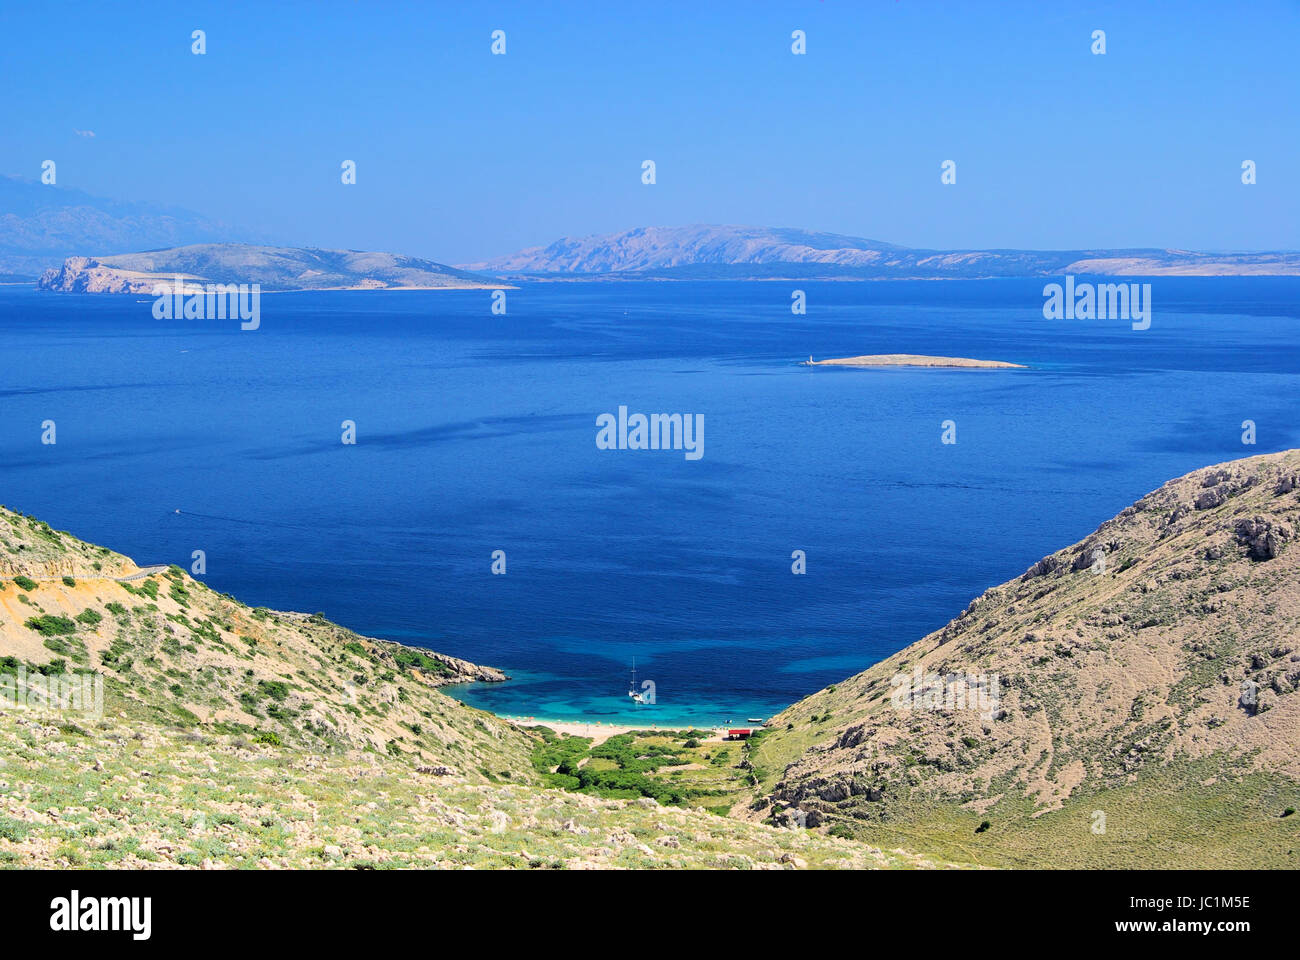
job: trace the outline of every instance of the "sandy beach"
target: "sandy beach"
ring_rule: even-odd
[[[508,721],[520,727],[536,727],[543,726],[565,735],[591,738],[594,745],[600,744],[611,737],[635,731],[652,731],[660,729],[660,725],[654,724],[632,726],[593,722],[570,722],[550,721],[532,718],[503,717]],[[710,728],[701,727],[701,731],[707,731],[709,736],[702,738],[702,742],[722,742],[725,734],[726,727]],[[686,727],[675,726],[662,728],[677,730]]]

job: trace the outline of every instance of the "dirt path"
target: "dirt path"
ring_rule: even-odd
[[[166,571],[169,565],[155,565],[141,568],[137,572],[124,577],[114,578],[117,582],[124,582],[142,579],[148,576]]]
[[[155,565],[139,568],[136,572],[123,577],[89,576],[84,575],[74,576],[77,581],[112,580],[116,582],[122,582],[138,580],[154,574],[161,573],[168,569],[170,565]],[[62,581],[63,576],[42,577],[30,576],[26,578],[36,582],[46,582],[57,583]]]

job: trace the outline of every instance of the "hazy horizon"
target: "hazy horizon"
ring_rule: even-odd
[[[361,7],[341,4],[218,7],[182,14],[158,4],[116,9],[69,3],[56,25],[45,11],[9,8],[0,14],[10,107],[0,137],[4,171],[37,180],[46,159],[58,162],[58,185],[118,201],[178,206],[288,245],[383,250],[454,264],[492,258],[568,236],[600,235],[645,226],[727,224],[800,228],[928,249],[1170,248],[1209,251],[1300,249],[1299,133],[1285,118],[1300,91],[1289,62],[1300,5],[1277,0],[1242,9],[1207,4],[1097,5],[1082,14],[1015,3],[992,12],[913,2],[853,7],[767,3],[601,9],[571,4]],[[941,163],[956,162],[956,184],[940,184]],[[506,54],[491,54],[493,30],[505,30]],[[357,164],[356,184],[339,182],[345,159]],[[642,161],[655,160],[656,183],[642,184]],[[205,30],[206,54],[190,52],[195,29]],[[1245,160],[1256,163],[1257,183],[1240,182]],[[1096,29],[1106,31],[1106,54],[1091,53]],[[794,30],[806,34],[806,54],[791,53]]]

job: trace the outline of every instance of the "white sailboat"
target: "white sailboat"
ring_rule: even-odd
[[[627,694],[636,704],[645,704],[647,701],[643,695],[639,692],[636,682],[636,675],[635,656],[633,660],[631,684]]]

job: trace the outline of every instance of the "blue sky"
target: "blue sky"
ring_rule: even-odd
[[[295,243],[389,250],[459,263],[573,235],[696,222],[806,227],[926,247],[1168,246],[1195,249],[1300,249],[1300,0],[1087,3],[887,0],[533,2],[524,3],[6,3],[0,10],[0,172],[39,177],[41,160],[56,159],[60,184],[119,199],[176,204]],[[349,158],[359,165],[356,186],[341,185],[339,164]],[[199,27],[207,33],[207,55],[190,54],[190,33]],[[506,30],[507,55],[488,52],[493,29]],[[1240,184],[1241,161],[1258,163],[1258,184]],[[957,185],[940,184],[940,163],[957,161]],[[807,55],[790,53],[792,30],[807,31]],[[1090,53],[1092,30],[1106,30],[1107,55]],[[654,187],[639,180],[645,158],[658,164]]]

